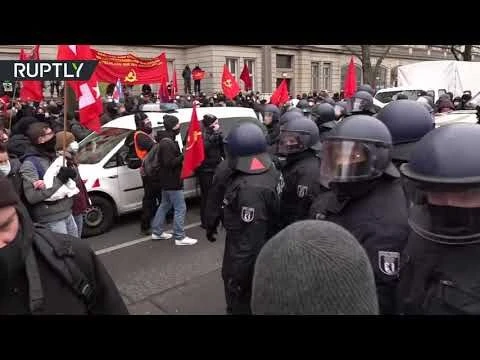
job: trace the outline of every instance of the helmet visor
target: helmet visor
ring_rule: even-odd
[[[360,112],[366,110],[367,104],[367,103],[364,99],[356,98],[352,98],[351,107],[351,112]]]
[[[280,154],[287,155],[302,152],[308,149],[310,141],[311,135],[305,132],[301,132],[281,130],[280,135],[278,150]]]
[[[373,144],[359,141],[328,139],[324,141],[322,149],[322,158],[320,174],[323,183],[338,182],[351,182],[365,180],[379,176],[385,170],[379,167],[380,164],[385,164],[389,156],[389,148],[378,147]]]
[[[413,230],[419,235],[429,240],[441,243],[452,244],[458,244],[476,242],[480,241],[480,185],[440,185],[426,184],[403,177],[403,184],[408,203],[409,223]]]

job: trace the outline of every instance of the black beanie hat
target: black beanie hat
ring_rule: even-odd
[[[170,131],[179,123],[179,119],[175,116],[171,115],[164,115],[163,119],[163,123],[165,128],[165,130]]]
[[[333,223],[316,220],[309,220],[295,223],[287,227],[266,243],[257,258],[253,282],[251,306],[254,314],[273,315],[299,314],[304,315],[378,315],[378,303],[373,272],[368,256],[357,240],[345,229]]]
[[[205,114],[202,121],[204,126],[204,127],[208,127],[212,124],[217,120],[217,117],[213,115],[209,114]]]
[[[20,202],[18,195],[14,189],[10,182],[6,177],[2,176],[0,176],[0,208],[2,208],[10,206],[15,206],[19,204]]]

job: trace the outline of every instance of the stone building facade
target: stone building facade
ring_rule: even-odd
[[[244,83],[238,79],[246,62],[253,78],[254,90],[263,93],[271,93],[282,79],[288,79],[290,94],[307,93],[316,90],[327,90],[331,93],[341,90],[344,74],[351,57],[351,49],[358,50],[359,46],[331,45],[248,45],[244,46],[216,45],[197,46],[191,45],[151,45],[147,46],[125,45],[91,45],[98,50],[114,54],[132,53],[140,57],[154,57],[165,51],[169,64],[170,79],[175,67],[180,89],[183,93],[183,81],[181,74],[187,63],[192,68],[197,64],[208,73],[202,83],[202,90],[208,93],[221,90],[221,80],[223,65],[227,64],[233,75],[237,78],[242,89]],[[447,46],[405,45],[394,45],[383,61],[381,69],[377,77],[377,86],[382,87],[396,86],[396,68],[400,66],[420,61],[439,60],[454,60]],[[21,48],[29,49],[32,45],[0,45],[0,59],[17,59]],[[40,45],[40,55],[42,59],[54,59],[56,55],[56,45]],[[371,46],[373,65],[377,58],[384,50],[384,46]],[[361,62],[355,57],[357,68],[357,82],[361,83]],[[480,60],[480,54],[473,58],[474,62]],[[156,83],[151,85],[156,90]]]

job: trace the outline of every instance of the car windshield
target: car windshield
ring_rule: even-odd
[[[407,95],[410,100],[417,100],[418,96],[418,92],[421,90],[407,90],[399,91],[401,90],[396,90],[394,91],[385,92],[377,93],[375,96],[376,99],[383,103],[388,103],[396,99],[396,95],[400,93]]]
[[[80,143],[78,155],[78,162],[81,164],[95,164],[99,162],[116,146],[123,140],[125,139],[132,130],[117,128],[105,128],[99,133],[93,133]]]

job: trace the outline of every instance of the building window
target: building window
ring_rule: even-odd
[[[252,83],[252,89],[255,89],[255,75],[254,77],[255,71],[255,60],[251,59],[246,59],[245,58],[244,63],[248,68],[250,77],[251,77]]]
[[[362,83],[362,67],[359,65],[357,64],[355,65],[356,69],[356,81],[357,89]],[[345,76],[348,68],[348,64],[346,64],[341,67],[341,81],[340,86],[342,90],[344,88]]]
[[[226,64],[231,74],[236,78],[238,77],[238,59],[231,58],[227,58],[226,60]]]
[[[376,90],[382,89],[387,87],[387,68],[383,66],[380,66],[377,72],[376,77]]]
[[[313,62],[311,63],[312,79],[312,90],[315,91],[319,91],[320,89],[320,66],[318,62]]]
[[[276,66],[277,68],[286,69],[291,69],[292,67],[293,60],[293,56],[291,55],[276,55]]]
[[[323,90],[331,91],[332,89],[332,83],[331,79],[332,65],[331,63],[323,63],[323,82],[322,84]]]

